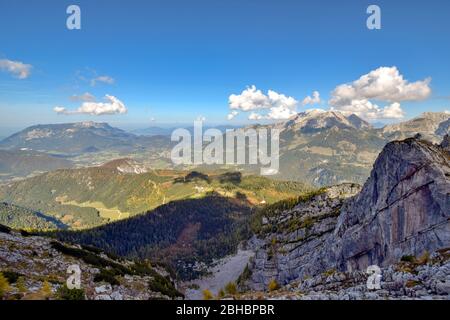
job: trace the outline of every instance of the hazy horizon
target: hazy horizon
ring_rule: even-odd
[[[323,0],[314,2],[294,1],[260,3],[229,1],[218,10],[215,3],[201,0],[189,4],[173,0],[161,3],[129,1],[126,13],[118,2],[78,0],[82,22],[80,30],[68,30],[65,26],[69,1],[47,1],[31,2],[20,0],[0,5],[0,29],[15,31],[1,33],[0,66],[0,136],[37,123],[62,123],[86,121],[107,122],[120,127],[129,128],[192,122],[200,117],[213,124],[241,125],[255,123],[262,119],[275,120],[286,119],[294,113],[313,108],[353,111],[371,123],[390,122],[413,118],[425,111],[442,111],[450,109],[449,89],[450,77],[449,69],[450,43],[447,39],[450,22],[444,15],[450,8],[449,2],[430,1],[425,5],[403,1],[378,1],[383,10],[383,24],[381,30],[369,30],[366,26],[366,1],[350,6]]]

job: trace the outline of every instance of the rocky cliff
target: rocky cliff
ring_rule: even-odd
[[[302,196],[293,203],[285,201],[265,208],[257,217],[262,219],[262,224],[257,230],[257,235],[250,242],[250,247],[257,248],[251,267],[252,272],[250,289],[259,290],[266,289],[270,281],[274,279],[281,284],[285,284],[295,280],[311,266],[311,260],[321,253],[324,244],[333,234],[338,220],[339,214],[346,200],[357,194],[361,187],[355,184],[344,184],[322,189],[316,192]],[[319,269],[320,265],[314,266]]]
[[[441,145],[435,145],[416,137],[389,143],[377,158],[370,176],[360,192],[352,185],[343,185],[323,190],[318,194],[301,201],[291,209],[278,212],[274,215],[263,214],[261,230],[252,242],[257,254],[251,266],[251,277],[246,283],[252,290],[264,290],[273,279],[282,285],[329,273],[340,272],[364,272],[369,265],[378,265],[383,268],[388,268],[407,256],[417,257],[450,247],[450,158],[448,150],[448,136]]]
[[[334,245],[332,249],[338,268],[344,270],[361,269],[373,264],[386,265],[396,262],[404,255],[419,255],[426,251],[433,251],[450,245],[450,157],[448,152],[441,147],[416,138],[412,138],[388,144],[375,162],[371,175],[361,192],[342,211],[333,237]]]

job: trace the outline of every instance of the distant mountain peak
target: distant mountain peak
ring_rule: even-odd
[[[344,113],[334,110],[327,111],[318,109],[312,109],[298,114],[290,120],[285,123],[284,128],[294,127],[296,129],[301,129],[305,131],[312,130],[329,129],[333,127],[342,128],[367,129],[372,127],[370,124],[355,114],[344,115]]]
[[[73,123],[74,128],[75,127],[88,128],[111,128],[111,126],[107,123],[100,123],[92,121],[84,121],[86,122],[81,122]]]
[[[449,133],[450,123],[450,112],[447,111],[443,112],[424,112],[419,116],[403,122],[385,126],[382,130],[384,134],[388,136],[391,140],[395,139],[399,140],[404,138],[413,136],[417,133],[421,133],[426,139],[436,143],[440,141],[445,134]]]
[[[99,123],[91,121],[81,122],[57,124],[42,124],[29,127],[21,131],[16,133],[0,142],[0,147],[8,149],[27,148],[43,151],[55,151],[72,153],[75,152],[94,152],[106,148],[112,148],[125,145],[132,146],[136,143],[136,136],[121,129],[113,127],[106,123]]]

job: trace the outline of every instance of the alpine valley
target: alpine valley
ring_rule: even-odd
[[[286,121],[252,127],[276,128],[280,130],[280,172],[274,176],[259,176],[255,167],[237,166],[174,166],[170,160],[170,152],[174,144],[167,129],[151,128],[131,133],[103,123],[88,122],[65,124],[35,125],[0,141],[0,273],[9,286],[0,294],[10,299],[210,299],[215,298],[268,299],[450,299],[450,168],[449,113],[425,113],[411,120],[376,128],[356,115],[315,110],[300,113]],[[64,285],[66,268],[77,263],[87,276],[82,278],[82,290],[70,291]],[[379,265],[381,278],[380,288],[372,290],[367,287],[367,266]]]

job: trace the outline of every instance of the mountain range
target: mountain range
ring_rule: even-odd
[[[119,129],[112,127],[105,123],[85,122],[79,123],[43,125],[38,125],[27,128],[7,138],[0,142],[0,147],[9,149],[28,148],[33,150],[51,152],[51,151],[68,153],[89,152],[94,152],[101,149],[114,147],[129,146],[133,143],[136,136]]]
[[[143,214],[88,230],[46,232],[33,235],[32,241],[62,253],[78,257],[100,268],[100,275],[92,280],[111,284],[108,292],[124,290],[132,278],[128,276],[119,282],[120,275],[141,273],[143,267],[139,265],[123,271],[116,260],[104,260],[106,256],[119,256],[141,260],[163,261],[175,269],[179,281],[208,276],[209,267],[225,256],[236,253],[240,247],[254,253],[235,285],[236,290],[218,294],[219,298],[266,299],[447,299],[450,292],[450,237],[450,146],[450,139],[447,134],[439,145],[426,141],[419,134],[414,137],[388,143],[378,156],[364,185],[349,183],[312,190],[297,191],[295,196],[281,201],[255,206],[245,194],[235,193],[233,197],[210,193],[198,198],[172,201]],[[14,242],[14,250],[0,246],[0,250],[13,250],[17,261],[26,257],[34,267],[34,274],[9,261],[7,266],[34,279],[37,274],[44,278],[49,275],[42,269],[37,270],[39,256],[29,256],[23,244],[28,242],[12,232],[9,228],[0,226],[0,231],[9,243]],[[234,172],[211,177],[198,171],[176,177],[174,183],[215,183],[233,185],[245,184],[245,177]],[[125,171],[122,175],[141,176],[143,169],[130,160],[107,163],[103,169]],[[380,288],[373,290],[366,285],[369,280],[366,268],[375,265],[381,277]],[[101,252],[96,246],[106,251],[101,259],[92,257],[88,252]],[[262,180],[256,180],[250,185],[267,190]],[[143,289],[132,291],[137,299],[148,292]],[[292,190],[291,184],[283,184],[279,190]],[[48,236],[73,244],[49,241]],[[177,291],[170,290],[172,298],[178,295]],[[149,288],[165,288],[155,284]],[[109,266],[118,271],[111,274]]]
[[[442,112],[438,113],[426,112],[419,116],[409,121],[388,125],[382,128],[382,134],[390,140],[401,140],[419,133],[423,136],[423,138],[435,143],[439,143],[445,135],[449,133],[450,119],[450,112]]]
[[[382,128],[375,128],[354,114],[346,115],[336,111],[326,111],[314,110],[301,113],[287,121],[263,127],[280,129],[280,171],[274,178],[285,180],[294,180],[309,183],[316,186],[332,185],[345,182],[363,183],[369,175],[371,166],[386,143],[395,140],[413,136],[419,132],[424,138],[437,143],[449,132],[450,114],[446,112],[437,113],[427,112],[414,119],[396,124],[388,125]],[[140,136],[112,127],[104,123],[85,122],[81,123],[33,126],[11,136],[0,142],[0,149],[10,150],[26,149],[48,153],[50,157],[56,154],[64,156],[78,166],[90,166],[100,164],[116,158],[131,157],[154,168],[171,168],[170,151],[174,143],[170,141],[169,131],[162,135]],[[253,173],[256,169],[251,166],[238,166],[239,169]],[[14,177],[14,169],[3,173]],[[233,170],[231,166],[223,166],[218,169]],[[201,166],[200,170],[208,170],[210,166]],[[191,168],[177,167],[177,169],[193,169]]]
[[[393,125],[388,125],[381,128],[376,128],[353,113],[348,115],[335,111],[312,110],[300,113],[288,121],[264,127],[280,129],[280,171],[274,178],[304,181],[318,187],[350,182],[362,184],[368,178],[373,163],[385,145],[391,141],[412,137],[419,133],[425,138],[433,142],[440,142],[449,131],[450,113],[446,112],[437,113],[427,112],[416,118]]]

